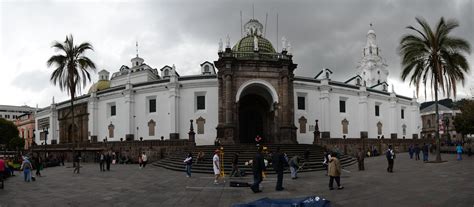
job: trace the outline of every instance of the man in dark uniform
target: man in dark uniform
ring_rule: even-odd
[[[259,188],[259,186],[263,179],[262,174],[263,170],[265,170],[265,166],[264,159],[262,153],[263,147],[259,145],[258,150],[253,160],[252,168],[254,180],[254,182],[251,187],[252,191],[255,193],[261,192],[261,190]]]
[[[277,178],[276,191],[281,191],[285,189],[282,187],[283,177],[283,173],[286,166],[288,166],[288,164],[285,158],[283,153],[280,152],[280,147],[277,147],[276,151],[272,156],[272,165],[277,175]]]

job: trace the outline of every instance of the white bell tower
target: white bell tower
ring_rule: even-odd
[[[380,54],[381,52],[376,42],[376,35],[372,24],[370,24],[370,29],[367,34],[367,41],[365,46],[363,49],[363,56],[357,67],[359,74],[362,78],[364,84],[369,87],[376,85],[380,83],[387,82],[387,78],[389,74],[388,70],[386,69],[387,65],[383,59]]]

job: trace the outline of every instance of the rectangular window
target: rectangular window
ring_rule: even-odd
[[[375,105],[375,116],[379,116],[379,112],[380,106],[379,105]]]
[[[110,110],[110,114],[111,116],[115,116],[116,114],[116,105],[111,105]]]
[[[156,112],[156,99],[149,99],[149,113],[152,113]]]
[[[340,100],[339,104],[340,108],[340,113],[345,113],[346,111],[346,101],[344,100]]]
[[[298,95],[297,102],[298,110],[305,110],[305,97],[299,96]]]
[[[201,95],[197,96],[197,110],[205,110],[205,96]]]
[[[401,109],[401,119],[404,119],[404,109]]]

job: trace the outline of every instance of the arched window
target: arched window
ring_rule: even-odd
[[[377,134],[380,135],[382,134],[382,126],[383,126],[381,122],[379,121],[377,124]]]
[[[209,72],[209,65],[205,65],[204,68],[204,72],[207,73]]]
[[[109,138],[113,138],[114,136],[114,128],[115,128],[113,124],[112,125],[112,121],[108,127]]]
[[[406,135],[406,129],[407,127],[404,123],[402,126],[402,131],[403,135]]]
[[[356,85],[360,86],[360,79],[358,77],[356,80]]]
[[[155,136],[155,130],[156,122],[152,119],[148,122],[149,132],[149,136]]]
[[[164,76],[169,76],[169,70],[165,70],[164,72]]]
[[[344,134],[348,134],[348,127],[349,123],[347,119],[343,119],[341,122],[342,126],[342,133]]]

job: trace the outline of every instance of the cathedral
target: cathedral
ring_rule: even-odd
[[[55,104],[54,98],[51,106],[36,110],[36,144],[46,143],[96,142],[133,140],[187,139],[191,125],[195,130],[195,141],[197,145],[211,145],[217,137],[224,144],[252,143],[257,135],[263,138],[264,142],[274,144],[313,143],[315,139],[329,139],[333,138],[356,139],[364,138],[369,139],[385,138],[398,139],[417,139],[420,131],[420,118],[419,105],[415,97],[411,98],[396,94],[393,89],[389,90],[387,79],[389,72],[376,41],[376,33],[371,27],[367,34],[367,43],[361,51],[362,57],[357,67],[358,73],[345,80],[340,81],[332,79],[333,71],[326,69],[319,71],[312,77],[295,76],[298,65],[294,63],[290,44],[283,38],[281,51],[276,51],[271,42],[265,38],[263,25],[257,19],[252,19],[244,25],[245,35],[232,46],[229,38],[219,42],[218,59],[213,62],[203,61],[200,67],[200,74],[185,76],[180,76],[175,65],[167,65],[159,69],[147,65],[144,59],[137,54],[128,65],[124,65],[111,74],[105,70],[98,72],[99,80],[91,86],[87,94],[77,98],[74,109],[75,118],[74,125],[71,119],[71,112],[69,100]]]

